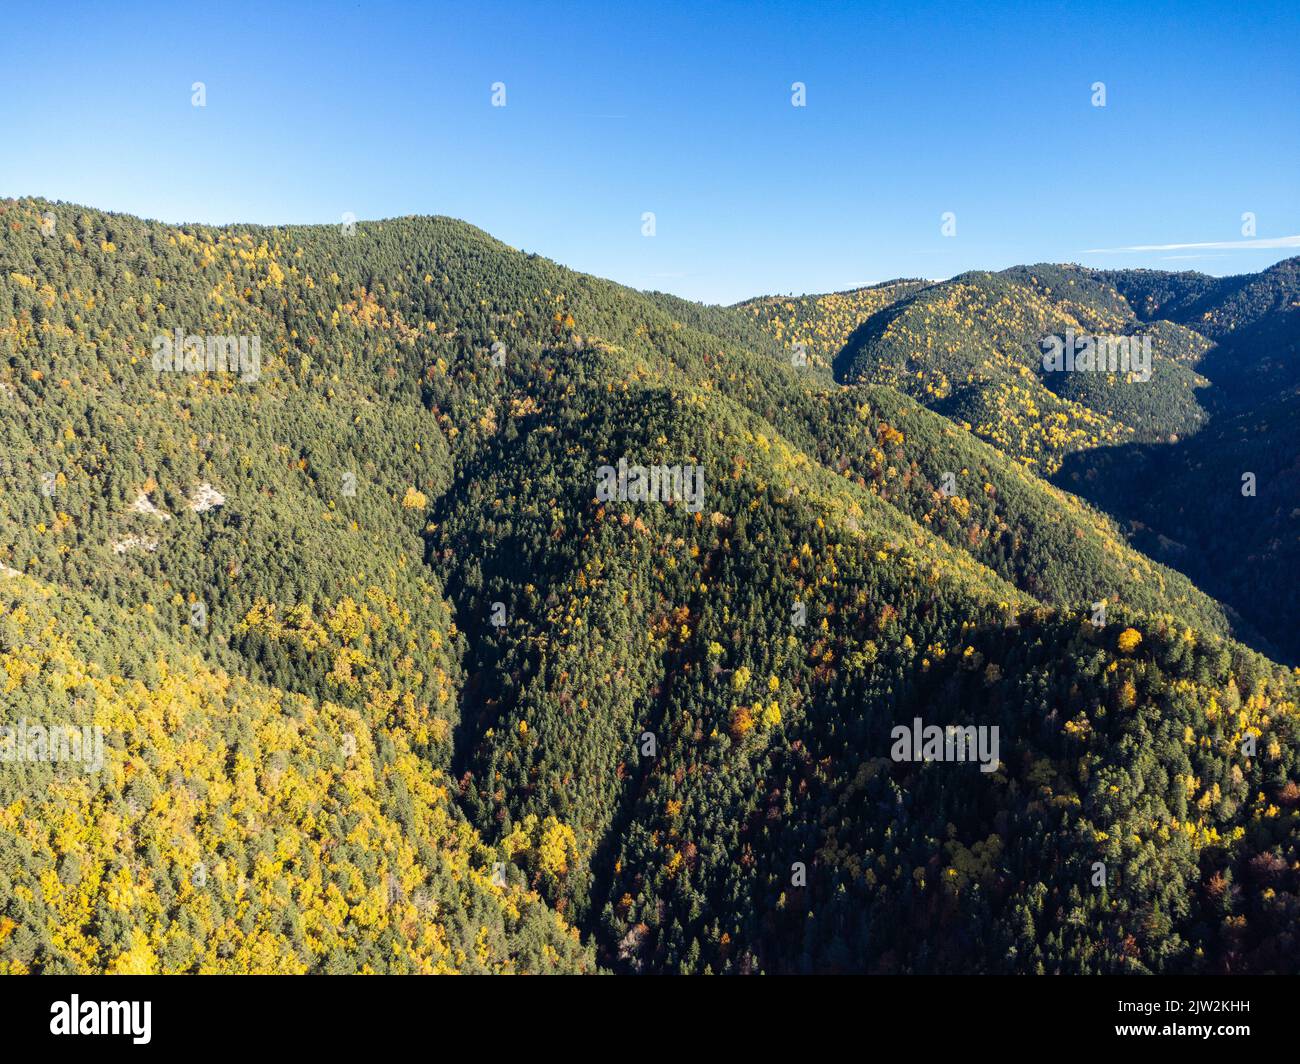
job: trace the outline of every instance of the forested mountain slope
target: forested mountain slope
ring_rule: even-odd
[[[770,296],[747,300],[731,308],[747,320],[752,320],[788,351],[800,350],[812,368],[829,374],[835,356],[841,351],[856,328],[873,315],[926,286],[928,282],[920,280],[897,280],[848,291],[814,296],[786,297]]]
[[[1147,270],[1112,271],[1101,275],[1125,297],[1143,321],[1163,319],[1191,328],[1214,342],[1199,368],[1214,385],[1203,398],[1213,409],[1231,413],[1294,391],[1300,384],[1300,256],[1282,261],[1257,274],[1220,278],[1191,273],[1165,274]]]
[[[1141,322],[1123,296],[1091,270],[1046,264],[991,273],[969,273],[922,289],[862,323],[835,358],[836,379],[890,384],[969,427],[981,437],[1040,472],[1053,472],[1071,451],[1135,439],[1164,439],[1192,432],[1206,420],[1196,392],[1207,383],[1194,369],[1210,342],[1198,333],[1174,322]],[[1069,335],[1149,339],[1151,375],[1136,387],[1131,372],[1044,372],[1044,337]]]
[[[452,782],[420,752],[407,728],[388,726],[338,702],[313,700],[234,677],[172,644],[143,619],[126,617],[121,609],[17,575],[0,577],[0,701],[7,726],[24,728],[27,742],[71,728],[101,731],[98,754],[75,762],[9,761],[0,776],[0,966],[6,972],[573,972],[594,970],[591,953],[516,872],[493,877],[505,854],[484,843],[457,809]]]
[[[886,380],[1040,472],[1055,472],[1052,481],[1086,498],[1121,522],[1110,534],[1127,538],[1142,552],[1182,572],[1246,619],[1235,621],[1238,636],[1288,661],[1300,660],[1292,562],[1300,545],[1300,487],[1293,472],[1299,457],[1291,415],[1300,383],[1300,258],[1292,258],[1254,275],[1221,278],[1146,270],[1098,271],[1052,266],[1019,267],[996,274],[970,274],[931,286],[871,316],[850,338],[836,359],[841,373],[851,379]],[[1043,372],[1043,340],[1067,333],[1151,338],[1153,372],[1149,381],[1122,379],[1115,374]]]
[[[0,212],[0,401],[5,411],[0,493],[0,562],[29,574],[9,581],[100,604],[72,657],[111,668],[93,642],[107,626],[176,648],[200,687],[223,675],[235,691],[219,708],[198,701],[187,726],[222,736],[242,718],[273,731],[297,713],[359,721],[386,768],[365,782],[379,807],[366,852],[411,815],[384,787],[419,790],[450,826],[435,833],[402,890],[443,890],[436,868],[504,869],[506,886],[458,902],[482,916],[489,944],[475,962],[431,944],[420,911],[369,915],[336,950],[289,931],[264,935],[257,957],[286,968],[403,967],[606,968],[618,971],[1293,969],[1298,877],[1294,675],[1234,641],[1269,642],[1190,581],[1130,548],[1111,521],[965,429],[889,385],[840,385],[789,355],[795,332],[769,332],[779,308],[706,308],[574,273],[447,218],[412,218],[340,227],[176,227],[44,201],[5,201]],[[990,767],[891,760],[891,727],[915,719],[1001,729],[1001,750]],[[256,336],[261,360],[251,372],[154,368],[158,336]],[[229,817],[230,845],[245,854],[291,846],[300,813],[334,792],[324,764],[307,771],[286,817]],[[601,469],[622,463],[696,470],[700,492],[660,504],[601,493]],[[1048,320],[1142,322],[1095,291],[1050,300],[1036,266],[1007,292]],[[113,948],[54,961],[36,906],[44,883],[14,921],[26,967],[108,965]],[[900,281],[854,335],[888,315],[921,315],[935,288]],[[247,801],[274,804],[280,776],[252,771]],[[172,924],[188,920],[189,895],[168,894],[153,905]],[[279,917],[277,877],[252,878],[261,910]],[[836,323],[808,334],[824,345],[864,308],[835,305]],[[384,871],[372,861],[349,879],[374,894]],[[128,803],[119,817],[142,832],[150,807]],[[204,964],[188,946],[174,953],[177,969]],[[22,830],[29,836],[56,815],[43,807]],[[479,929],[453,915],[455,943]],[[352,837],[331,819],[322,836]],[[107,853],[85,861],[106,876]]]
[[[1058,481],[1116,515],[1129,530],[1134,543],[1151,557],[1187,571],[1201,587],[1235,605],[1256,629],[1268,633],[1283,661],[1300,662],[1300,582],[1295,578],[1300,561],[1300,395],[1293,393],[1254,405],[1247,413],[1223,413],[1198,434],[1173,446],[1133,445],[1070,456]]]

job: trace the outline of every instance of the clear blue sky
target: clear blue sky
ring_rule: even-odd
[[[515,2],[312,4],[163,3],[57,4],[9,12],[0,46],[0,196],[39,195],[176,222],[338,222],[344,210],[364,219],[419,213],[462,217],[513,245],[624,283],[723,303],[762,293],[836,290],[898,276],[945,277],[964,270],[1049,260],[1232,273],[1257,270],[1300,249],[1177,249],[1089,254],[1090,249],[1242,240],[1241,214],[1255,212],[1258,239],[1300,235],[1300,3],[935,4]],[[807,83],[807,107],[790,106],[793,81]],[[191,107],[192,82],[206,83],[207,107]],[[491,107],[490,85],[505,82],[507,107]],[[957,214],[957,236],[940,235],[942,212]],[[1107,107],[1091,106],[1093,82],[1106,82]],[[641,236],[642,212],[656,212],[657,235]]]

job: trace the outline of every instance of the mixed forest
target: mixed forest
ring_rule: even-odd
[[[1300,540],[1300,258],[1243,278],[1041,265],[809,297],[766,296],[730,307],[706,306],[576,273],[447,217],[410,217],[345,226],[174,226],[41,199],[0,200],[0,724],[102,730],[103,766],[17,757],[0,761],[0,972],[920,973],[1295,972],[1300,964],[1300,607],[1293,574]],[[1043,372],[1041,338],[1066,331],[1151,339],[1152,377]],[[892,759],[893,728],[925,723],[999,729],[997,765]],[[597,498],[597,472],[620,462],[702,468],[704,505]],[[256,373],[229,372],[197,346],[181,370],[156,368],[159,337],[256,337]]]

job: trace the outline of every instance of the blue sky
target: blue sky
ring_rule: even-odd
[[[725,303],[761,293],[833,291],[899,276],[945,277],[966,270],[1048,260],[1235,273],[1260,269],[1300,249],[1162,246],[1242,241],[1242,213],[1255,214],[1257,240],[1300,235],[1300,4],[1290,3],[850,3],[498,3],[236,4],[51,4],[11,19],[0,45],[0,196],[39,195],[176,222],[333,222],[421,213],[462,217],[512,245],[627,284]],[[806,83],[807,107],[790,106],[793,82]],[[491,84],[505,82],[506,107],[491,107]],[[191,106],[191,83],[205,82],[206,107]],[[1106,108],[1091,106],[1095,81],[1106,83]],[[941,235],[943,212],[956,214],[956,236]],[[655,236],[641,235],[645,211],[656,214]],[[1156,251],[1091,251],[1155,245]]]

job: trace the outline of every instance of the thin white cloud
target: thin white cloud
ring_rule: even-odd
[[[1300,235],[1275,238],[1262,238],[1233,241],[1222,241],[1152,245],[1142,245],[1123,247],[1095,249],[1087,249],[1084,254],[1107,254],[1111,253],[1169,251],[1195,249],[1238,249],[1242,250],[1259,249],[1300,248]]]

